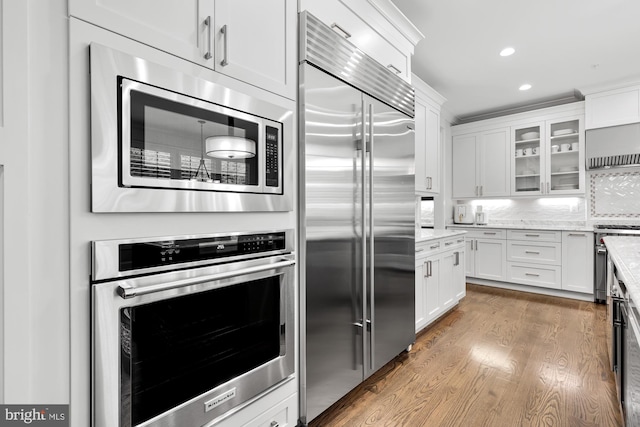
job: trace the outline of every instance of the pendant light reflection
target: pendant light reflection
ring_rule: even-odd
[[[256,144],[253,140],[241,137],[231,136],[211,136],[206,139],[206,152],[208,156],[223,159],[243,159],[255,157],[256,152]]]

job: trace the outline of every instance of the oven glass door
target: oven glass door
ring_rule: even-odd
[[[290,377],[294,370],[294,262],[287,255],[198,268],[94,284],[92,288],[93,314],[93,427],[127,427],[136,426],[173,427],[179,425],[204,425]]]
[[[280,282],[277,276],[233,286],[132,307],[121,308],[121,378],[123,389],[123,403],[130,403],[132,425],[138,425],[281,355],[284,340],[281,335],[280,302]]]
[[[280,154],[281,124],[205,101],[126,79],[121,77],[121,170],[120,185],[134,187],[166,188],[261,193],[268,192],[281,194],[280,175]]]

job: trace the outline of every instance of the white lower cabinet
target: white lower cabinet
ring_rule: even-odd
[[[428,325],[456,304],[460,299],[466,295],[465,256],[464,238],[460,236],[455,238],[445,239],[417,245],[415,269],[416,305],[416,332]]]
[[[506,240],[504,230],[494,229],[487,229],[479,230],[469,229],[466,238],[467,242],[466,265],[466,274],[471,277],[475,277],[489,280],[506,281]]]
[[[466,252],[465,269],[467,277],[573,292],[585,294],[593,294],[594,242],[594,233],[589,231],[573,231],[466,228]]]
[[[297,392],[268,410],[264,412],[249,422],[243,425],[243,427],[292,427],[296,425],[298,420],[298,396]]]
[[[576,292],[589,293],[593,293],[594,289],[593,275],[594,267],[594,234],[590,232],[566,231],[562,233],[562,289]]]

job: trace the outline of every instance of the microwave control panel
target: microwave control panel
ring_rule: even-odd
[[[280,146],[279,129],[270,126],[266,126],[266,140],[265,145],[266,149],[265,162],[265,183],[267,187],[279,187],[279,170]]]

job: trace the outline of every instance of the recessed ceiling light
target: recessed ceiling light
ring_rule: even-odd
[[[515,53],[515,49],[511,47],[506,47],[500,52],[500,56],[507,57],[505,56],[509,56]]]
[[[529,84],[524,84],[519,87],[519,90],[524,91],[531,89],[532,86]]]

